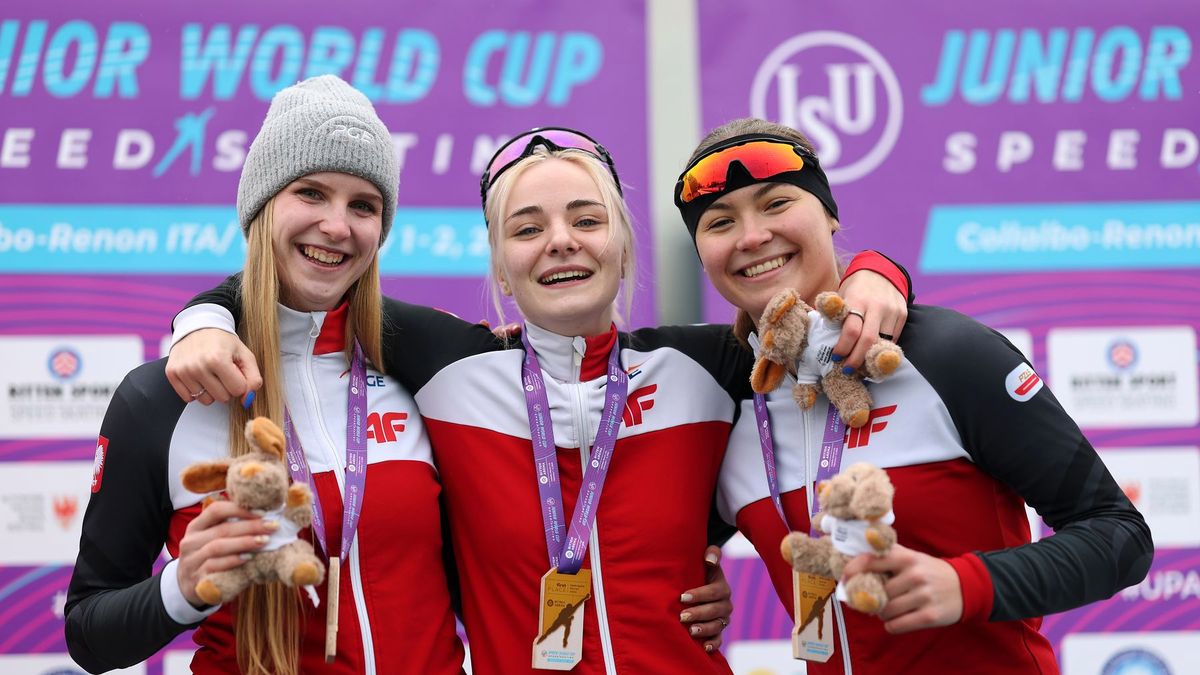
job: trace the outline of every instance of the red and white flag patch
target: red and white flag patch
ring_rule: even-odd
[[[1019,402],[1026,402],[1039,392],[1044,384],[1032,367],[1025,363],[1021,363],[1007,375],[1005,385],[1009,396]]]
[[[95,451],[91,489],[92,494],[100,492],[102,482],[109,440],[99,435]]]

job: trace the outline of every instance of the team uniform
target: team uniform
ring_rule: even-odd
[[[164,546],[174,559],[188,523],[198,514],[203,496],[184,490],[179,475],[188,464],[229,456],[229,417],[225,405],[183,404],[168,385],[164,359],[135,368],[119,386],[101,427],[93,494],[84,517],[80,549],[66,604],[66,637],[71,656],[90,673],[125,667],[148,658],[181,632],[196,626],[193,673],[237,673],[233,626],[235,602],[201,612],[187,603],[178,587],[175,559],[156,574],[151,569]],[[412,398],[395,380],[367,368],[368,464],[361,519],[341,574],[337,659],[331,664],[324,663],[325,585],[318,586],[319,608],[303,597],[301,672],[350,673],[460,673],[465,652],[456,635],[443,561],[439,479],[432,461],[428,436]],[[345,305],[332,312],[303,313],[279,307],[282,376],[287,405],[312,473],[334,555],[339,554],[344,483],[348,366],[343,350]]]
[[[1148,527],[1100,461],[1094,449],[1019,352],[1000,335],[955,311],[913,304],[902,334],[905,361],[893,375],[869,386],[874,403],[867,425],[846,432],[841,467],[862,461],[885,468],[895,488],[894,525],[901,545],[947,560],[957,572],[962,587],[963,615],[958,624],[893,636],[884,631],[881,619],[835,605],[835,656],[826,664],[809,663],[812,673],[970,672],[975,673],[1058,673],[1050,643],[1038,632],[1042,616],[1105,598],[1144,577],[1154,552]],[[748,537],[765,562],[781,602],[792,612],[792,571],[778,551],[787,530],[770,497],[752,403],[745,401],[722,468],[718,498],[719,513]],[[782,507],[792,529],[809,532],[809,496],[829,403],[822,395],[810,411],[801,411],[790,395],[795,380],[789,377],[768,399]],[[1056,534],[1031,546],[1025,504],[1033,507]]]

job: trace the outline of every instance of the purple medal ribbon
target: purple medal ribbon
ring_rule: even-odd
[[[360,519],[362,500],[365,493],[365,476],[367,464],[367,455],[365,431],[366,402],[366,378],[365,358],[359,344],[355,339],[350,373],[347,412],[345,491],[343,499],[343,520],[341,538],[340,559],[346,559]],[[322,508],[318,492],[312,485],[311,474],[301,443],[293,431],[291,415],[284,407],[284,430],[286,441],[286,454],[292,481],[305,483],[312,487],[314,537],[323,550],[329,554]]]
[[[840,470],[845,430],[844,423],[834,406],[830,403],[825,426],[817,475],[809,489],[812,504],[810,514],[810,521],[820,511],[817,496],[817,486],[822,481],[829,479]],[[792,530],[782,507],[775,460],[775,455],[769,414],[765,395],[755,393],[753,398],[760,443],[769,491],[777,511],[788,530]],[[810,536],[816,537],[819,533],[810,523]]]
[[[620,364],[619,355],[620,348],[619,339],[615,340],[608,360],[608,378],[605,389],[605,403],[592,452],[583,476],[581,489],[564,543],[562,496],[550,410],[539,363],[527,337],[527,330],[522,330],[522,340],[525,350],[522,373],[548,554],[552,568],[566,574],[575,574],[581,568],[620,427],[628,390],[628,379]]]

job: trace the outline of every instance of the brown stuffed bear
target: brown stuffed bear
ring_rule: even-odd
[[[849,311],[841,296],[833,292],[826,292],[816,296],[817,310],[810,308],[793,289],[786,289],[776,294],[768,304],[758,325],[760,340],[760,354],[751,375],[752,388],[757,393],[766,394],[776,389],[787,373],[792,372],[798,381],[793,390],[793,396],[802,409],[810,409],[815,402],[817,394],[823,391],[849,428],[860,428],[869,420],[872,400],[863,381],[864,374],[858,371],[847,375],[830,358],[842,324]],[[893,341],[881,339],[868,350],[863,368],[869,378],[877,380],[892,374],[901,363],[903,352]]]
[[[814,539],[803,533],[793,532],[786,536],[781,543],[781,554],[798,571],[839,579],[848,560],[862,553],[887,554],[896,542],[896,532],[890,525],[894,520],[892,509],[894,489],[885,471],[869,464],[859,462],[817,486],[821,510],[813,519],[814,527],[830,535]],[[885,577],[877,572],[856,575],[838,584],[837,598],[864,613],[877,614],[882,612],[888,600],[884,587]]]
[[[238,568],[206,575],[196,586],[196,593],[206,604],[215,605],[234,597],[252,583],[265,583],[278,580],[290,586],[312,586],[322,582],[326,570],[309,542],[297,538],[297,532],[311,524],[312,493],[304,483],[289,484],[289,477],[283,462],[285,444],[284,433],[270,419],[259,416],[246,424],[245,435],[255,452],[233,458],[194,464],[183,470],[182,479],[183,486],[194,493],[207,493],[225,490],[230,500],[241,507],[277,521],[279,526],[266,545]]]

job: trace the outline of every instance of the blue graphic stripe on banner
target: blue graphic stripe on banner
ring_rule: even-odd
[[[1018,271],[1190,267],[1200,265],[1200,201],[1138,202],[934,206],[931,210],[920,260],[920,271],[928,273],[1014,272]]]
[[[242,268],[246,246],[233,208],[225,206],[77,205],[9,205],[0,205],[0,272],[97,274],[114,273],[227,273]],[[381,273],[391,275],[466,276],[486,274],[489,253],[485,226],[478,208],[398,208],[393,228],[381,252]]]

